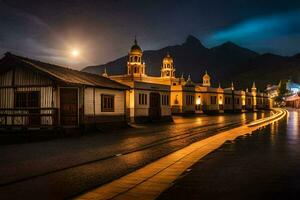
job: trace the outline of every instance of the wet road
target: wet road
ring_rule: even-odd
[[[272,124],[261,130],[253,132],[253,134],[237,138],[234,142],[225,144],[220,148],[200,160],[193,166],[170,188],[162,194],[158,199],[168,200],[169,199],[231,199],[265,199],[288,199],[299,199],[300,193],[300,111],[293,110],[289,110],[289,114],[285,120]]]
[[[173,124],[150,124],[116,132],[89,135],[78,138],[70,138],[36,143],[0,146],[0,199],[61,199],[70,197],[86,190],[100,185],[126,174],[167,154],[184,147],[191,143],[205,138],[217,133],[219,131],[243,124],[249,121],[269,115],[269,113],[246,113],[242,114],[214,116],[175,117]]]

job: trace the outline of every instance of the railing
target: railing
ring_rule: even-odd
[[[4,128],[9,127],[27,127],[25,128],[34,127],[44,127],[57,126],[58,124],[58,109],[56,108],[4,108],[6,109],[0,108],[0,127]]]

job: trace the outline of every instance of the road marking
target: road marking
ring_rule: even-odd
[[[82,200],[120,199],[139,199],[143,196],[143,200],[151,200],[156,198],[166,189],[184,172],[189,170],[189,168],[199,160],[209,153],[218,148],[228,140],[231,141],[240,136],[248,134],[258,129],[281,119],[287,114],[287,111],[280,109],[276,109],[277,113],[270,117],[265,118],[265,120],[258,120],[248,125],[244,125],[218,134],[192,144],[184,148],[170,154],[133,172],[118,179],[93,190],[75,198],[75,199]]]

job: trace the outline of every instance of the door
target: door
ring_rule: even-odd
[[[29,110],[30,115],[29,120],[29,124],[32,126],[39,126],[41,124],[40,109],[40,92],[35,92],[37,91],[28,93],[28,106],[32,108],[34,108]]]
[[[78,124],[78,89],[74,88],[61,88],[60,91],[60,119],[61,125],[66,126],[77,126]]]
[[[161,94],[157,93],[152,92],[151,94],[150,92],[150,100],[149,115],[150,119],[159,119],[161,116],[161,110],[160,99],[160,95]]]

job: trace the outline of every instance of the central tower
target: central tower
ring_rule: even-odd
[[[175,70],[173,62],[173,58],[171,57],[169,53],[166,53],[168,54],[164,57],[162,66],[161,71],[161,77],[164,78],[175,78]]]
[[[203,81],[202,85],[206,87],[210,87],[211,85],[210,79],[211,79],[206,70],[205,73],[205,74],[202,79],[203,79]]]
[[[142,57],[143,53],[141,48],[138,45],[136,38],[135,37],[134,44],[133,46],[132,46],[128,56],[127,69],[127,73],[128,75],[138,77],[145,76],[145,64],[146,63],[142,62]]]

